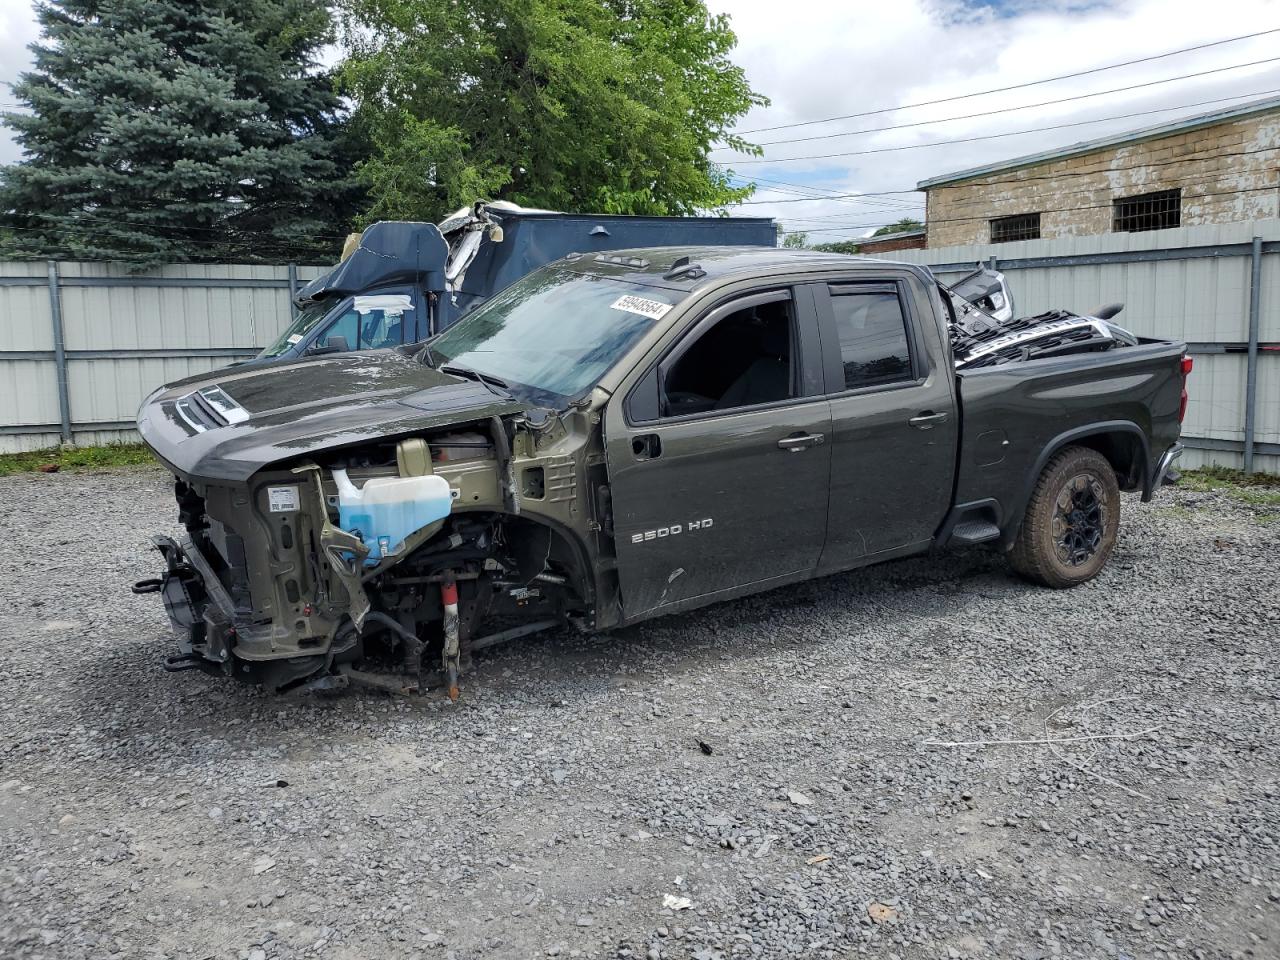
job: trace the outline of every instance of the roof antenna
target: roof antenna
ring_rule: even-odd
[[[691,262],[689,256],[685,255],[678,258],[673,262],[670,270],[663,275],[663,279],[670,280],[685,278],[695,280],[705,276],[706,272],[699,264]]]

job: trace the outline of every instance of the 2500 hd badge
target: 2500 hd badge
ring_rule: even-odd
[[[641,532],[634,533],[631,538],[631,543],[639,543],[681,534],[686,531],[693,531],[710,529],[713,524],[713,518],[706,518],[701,520],[690,521],[686,524],[675,524]]]

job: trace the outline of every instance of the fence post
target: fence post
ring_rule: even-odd
[[[65,343],[61,308],[58,266],[56,261],[48,260],[48,282],[58,397],[60,415],[61,437],[63,443],[70,443],[72,439]]]
[[[1253,472],[1257,391],[1257,370],[1260,330],[1260,315],[1262,238],[1255,235],[1252,239],[1249,311],[1248,320],[1248,348],[1245,393],[1245,411],[1243,467],[1246,474]]]
[[[298,277],[297,274],[297,264],[291,261],[288,265],[288,279],[290,302],[290,307],[291,319],[296,317],[297,313],[297,309],[295,301],[297,294]]]

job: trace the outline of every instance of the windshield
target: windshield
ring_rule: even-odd
[[[683,294],[625,281],[582,275],[547,266],[510,286],[430,342],[430,357],[437,366],[456,365],[503,380],[514,387],[521,385],[568,400],[591,388]]]
[[[312,329],[327,316],[333,305],[333,300],[323,301],[313,303],[301,310],[293,321],[278,338],[257,356],[262,357],[278,357],[304,338]]]

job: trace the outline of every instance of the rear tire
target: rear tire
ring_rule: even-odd
[[[1107,460],[1094,450],[1082,447],[1068,447],[1054,456],[1041,473],[1026,509],[1021,528],[1010,555],[1010,561],[1015,572],[1032,581],[1054,589],[1074,587],[1095,577],[1107,562],[1117,539],[1120,510],[1119,488],[1115,472]]]

